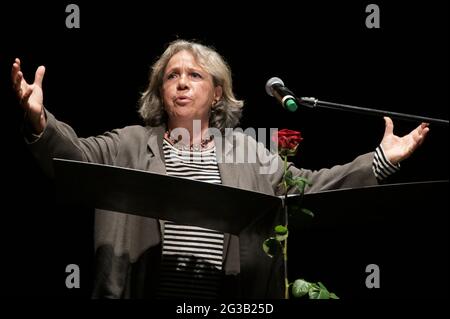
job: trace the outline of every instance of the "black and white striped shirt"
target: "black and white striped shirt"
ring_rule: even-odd
[[[386,157],[383,149],[381,145],[379,145],[375,151],[372,168],[375,175],[378,180],[381,181],[396,172],[400,169],[400,164],[395,164],[397,165],[392,164]]]
[[[160,283],[158,294],[159,298],[182,298],[186,297],[199,298],[218,298],[222,275],[223,241],[224,237],[223,233],[194,226],[180,225],[166,221],[164,225],[163,242],[163,251],[161,269]],[[164,139],[163,148],[167,174],[173,176],[193,179],[199,181],[221,184],[221,180],[216,158],[215,148],[202,151],[181,151],[171,145],[168,141]]]

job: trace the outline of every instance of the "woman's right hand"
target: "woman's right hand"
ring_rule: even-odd
[[[19,100],[20,104],[23,108],[26,114],[26,118],[30,123],[36,134],[40,134],[44,129],[46,124],[46,120],[44,112],[42,83],[45,71],[45,66],[39,66],[35,75],[34,83],[28,84],[24,78],[21,68],[21,62],[17,57],[13,64],[11,73],[13,86]]]

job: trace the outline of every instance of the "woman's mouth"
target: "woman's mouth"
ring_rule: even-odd
[[[191,100],[192,99],[188,96],[177,96],[174,101],[176,104],[180,105],[184,105],[190,102]]]

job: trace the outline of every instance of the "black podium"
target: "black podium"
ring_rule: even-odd
[[[302,205],[315,213],[314,218],[298,212],[290,217],[289,257],[288,266],[290,279],[303,278],[310,281],[321,281],[332,291],[342,298],[394,298],[427,297],[420,294],[431,294],[423,286],[428,284],[435,295],[448,296],[448,181],[435,181],[338,190],[307,194],[302,198]],[[240,240],[241,276],[243,289],[255,280],[267,280],[267,286],[278,290],[269,296],[282,296],[281,281],[282,269],[278,260],[270,260],[262,250],[262,241],[272,235],[273,227],[282,221],[282,200],[278,197],[240,189],[124,168],[57,159],[54,163],[57,187],[62,202],[71,203],[204,227],[238,235]],[[368,288],[365,283],[367,275],[366,265],[376,264],[380,270],[380,288]],[[289,196],[288,203],[293,204],[298,201],[298,196]]]
[[[322,281],[342,298],[409,298],[419,298],[423,299],[448,297],[449,277],[449,224],[448,181],[425,182],[387,185],[354,189],[323,192],[306,195],[304,199],[304,207],[310,208],[315,214],[314,219],[306,215],[297,214],[291,217],[290,236],[289,266],[291,277],[301,277],[316,281]],[[371,264],[378,265],[380,272],[380,288],[367,288],[365,281],[369,274],[365,268]]]
[[[178,223],[203,227],[238,235],[247,227],[257,222],[267,214],[272,213],[277,210],[281,202],[279,198],[260,193],[219,185],[125,168],[67,160],[55,159],[54,163],[57,186],[63,201],[90,206],[102,209],[173,221]]]

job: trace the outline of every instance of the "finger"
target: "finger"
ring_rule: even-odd
[[[16,84],[16,91],[20,98],[22,96],[24,92],[28,87],[29,86],[26,82],[21,71],[19,71],[18,74]]]
[[[430,129],[427,127],[425,127],[422,132],[420,136],[420,138],[418,142],[418,145],[421,145],[425,139]]]
[[[20,70],[19,72],[16,64],[14,64],[12,70],[12,80],[14,89],[17,89],[20,82],[18,81]]]
[[[13,65],[13,71],[15,68],[16,74],[19,71],[21,71],[21,62],[19,58],[15,58]]]
[[[16,59],[12,66],[11,71],[11,77],[13,80],[13,82],[15,82],[15,78],[20,68],[19,64],[16,61],[18,60]]]
[[[23,85],[27,86],[28,84],[24,78],[23,73],[21,70],[21,62],[19,58],[15,58],[12,69],[12,73],[13,85],[14,85],[16,90],[22,89],[23,91],[24,89]],[[23,79],[23,83],[22,81]]]
[[[20,71],[20,66],[19,64],[15,62],[12,67],[11,72],[11,77],[13,85],[13,86],[16,90],[17,84],[17,78]]]
[[[420,128],[420,132],[424,132],[422,131],[429,126],[429,123],[421,123]]]
[[[45,71],[45,67],[43,66],[39,66],[37,70],[36,69],[35,78],[34,84],[42,88],[43,76],[44,78]]]
[[[388,117],[384,117],[385,123],[385,131],[384,136],[393,134],[393,130],[394,126],[392,120]]]
[[[14,79],[14,81],[13,86],[16,91],[17,95],[21,95],[25,89],[28,85],[23,76],[23,75],[22,71],[18,71]]]
[[[429,129],[428,127],[422,128],[422,125],[421,125],[415,129],[415,130],[411,132],[412,141],[411,148],[411,152],[415,150],[416,148],[422,144],[426,136],[429,131]]]
[[[425,128],[424,129],[422,135],[423,139],[425,139],[425,138],[430,130],[430,129],[431,128],[427,127]]]
[[[13,65],[12,72],[18,73],[16,72],[20,71],[20,59],[16,58],[15,59],[13,63]]]
[[[32,87],[30,85],[24,92],[21,98],[21,101],[20,101],[22,105],[25,105],[28,101],[28,100],[31,95],[33,91]]]
[[[418,132],[421,135],[424,129],[428,127],[429,124],[427,123],[421,123],[414,131]]]
[[[22,88],[21,86],[23,78],[23,75],[21,71],[20,70],[17,74],[14,85],[15,91],[16,89],[17,94],[21,95],[22,93]]]
[[[16,82],[19,86],[20,88],[20,85],[23,79],[24,79],[23,74],[22,70],[21,72],[20,70],[17,74],[17,80]]]

